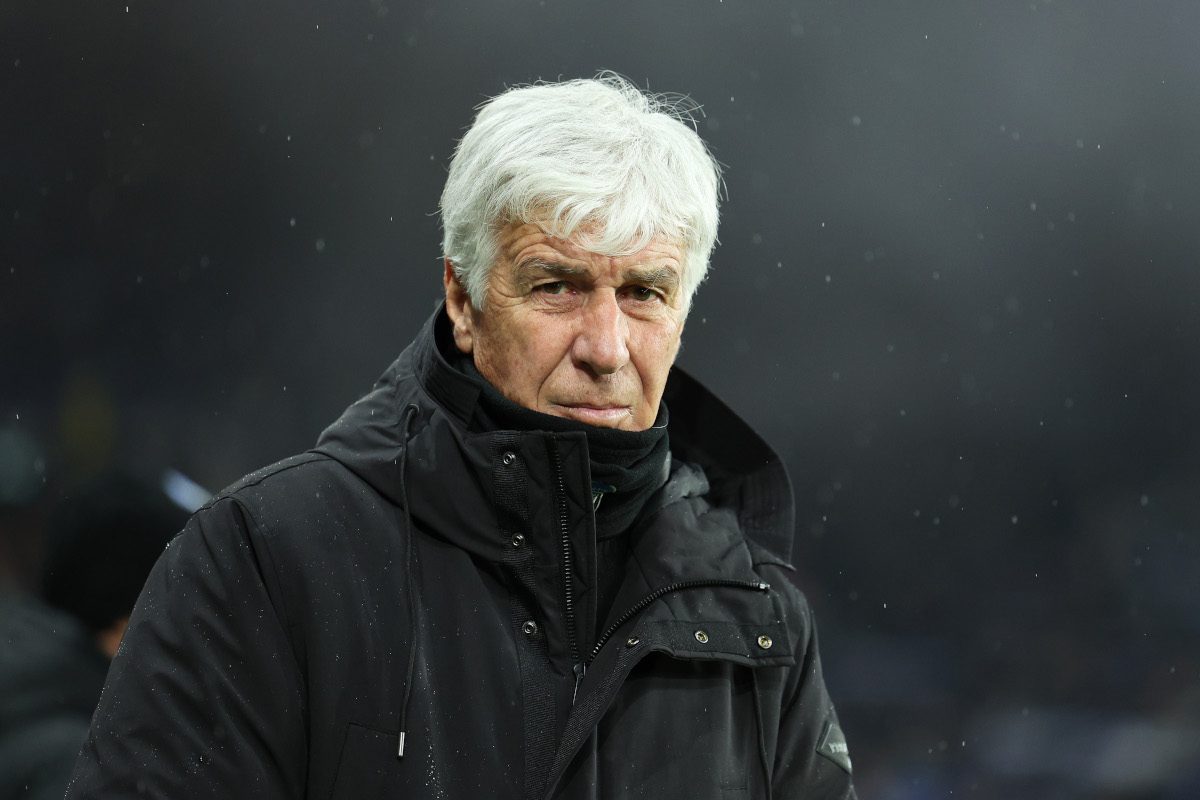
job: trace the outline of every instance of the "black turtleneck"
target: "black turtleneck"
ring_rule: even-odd
[[[597,609],[599,622],[605,619],[622,581],[630,549],[629,532],[651,495],[665,483],[669,469],[669,447],[666,404],[662,402],[654,426],[644,431],[624,431],[597,427],[528,409],[507,399],[478,372],[471,357],[444,343],[443,354],[448,362],[480,386],[479,402],[471,422],[472,429],[478,432],[504,430],[565,432],[582,431],[587,438],[597,536],[598,580]]]
[[[471,425],[480,432],[499,430],[566,432],[582,431],[587,439],[598,539],[605,539],[625,533],[632,525],[651,494],[663,485],[667,476],[669,448],[666,405],[661,403],[655,425],[644,431],[626,431],[591,426],[577,421],[546,414],[523,407],[507,399],[477,371],[471,358],[463,356],[455,361],[458,368],[477,382],[481,389],[480,399]]]

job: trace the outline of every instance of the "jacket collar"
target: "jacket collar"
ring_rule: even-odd
[[[413,342],[379,379],[372,392],[348,408],[338,420],[323,432],[314,450],[337,459],[394,503],[400,503],[401,415],[411,402],[421,411],[411,430],[411,449],[405,460],[414,516],[433,523],[441,530],[453,530],[456,503],[439,502],[438,486],[460,469],[484,492],[490,484],[489,434],[469,434],[468,425],[479,399],[479,388],[444,359],[440,345],[445,346],[450,330],[443,303],[428,320]],[[749,425],[680,367],[673,367],[663,396],[670,409],[669,432],[673,463],[692,462],[702,471],[678,469],[653,502],[661,508],[684,497],[708,492],[709,504],[734,512],[747,539],[785,562],[790,561],[794,526],[794,501],[790,482],[781,459]],[[468,529],[479,527],[464,520]]]

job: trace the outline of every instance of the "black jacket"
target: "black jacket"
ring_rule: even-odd
[[[595,619],[595,541],[586,440],[583,433],[467,432],[479,389],[444,361],[434,337],[446,335],[444,316],[436,316],[375,387],[323,434],[315,450],[250,475],[198,512],[166,552],[147,583],[114,666],[67,797],[111,797],[514,798],[853,798],[847,754],[822,678],[810,608],[788,579],[793,517],[790,487],[777,456],[732,413],[677,369],[668,388],[673,473],[632,530],[632,560],[608,620]]]

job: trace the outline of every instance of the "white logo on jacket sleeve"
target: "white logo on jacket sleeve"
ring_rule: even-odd
[[[821,754],[841,767],[848,773],[852,774],[852,766],[847,743],[843,731],[837,723],[831,720],[826,725],[816,750]]]

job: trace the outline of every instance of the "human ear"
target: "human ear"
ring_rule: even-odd
[[[453,326],[453,334],[456,346],[464,354],[472,353],[474,333],[473,307],[465,288],[459,280],[450,261],[447,257],[445,262],[444,284],[446,296],[446,307]]]

